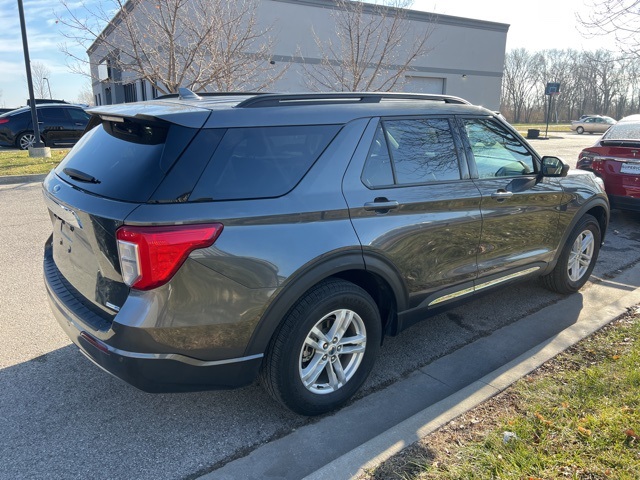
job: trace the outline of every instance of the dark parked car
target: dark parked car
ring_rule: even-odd
[[[396,334],[439,311],[496,286],[540,275],[548,287],[563,294],[578,291],[591,275],[608,224],[609,205],[601,183],[592,173],[572,170],[557,157],[541,157],[497,114],[454,97],[404,94],[338,94],[197,96],[185,91],[180,97],[93,109],[90,129],[42,184],[54,229],[44,253],[45,280],[53,312],[64,330],[89,359],[116,376],[146,391],[170,391],[243,386],[258,377],[273,397],[296,412],[312,416],[341,406],[357,391],[371,371],[383,337]]]
[[[82,135],[88,123],[90,116],[82,107],[65,104],[37,104],[37,112],[40,132],[42,141],[48,146],[70,146],[76,143]],[[0,115],[0,146],[15,146],[23,150],[27,149],[35,143],[31,112],[30,107],[23,107]]]
[[[608,130],[594,146],[585,149],[580,153],[577,167],[584,170],[590,170],[603,179],[605,187],[612,207],[623,209],[640,211],[640,115],[633,115],[623,119]]]

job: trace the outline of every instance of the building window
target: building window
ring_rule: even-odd
[[[137,98],[136,83],[132,83],[124,85],[125,103],[136,102]]]
[[[140,81],[141,93],[141,99],[142,101],[146,101],[147,99],[147,93],[146,88],[147,84],[146,80],[142,80]]]
[[[95,104],[96,106],[100,106],[101,104],[101,96],[100,94],[96,94],[95,97]]]
[[[158,91],[156,87],[152,85],[152,98],[155,99],[159,96],[158,93]]]

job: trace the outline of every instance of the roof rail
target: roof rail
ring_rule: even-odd
[[[263,94],[248,99],[236,105],[236,108],[275,107],[276,106],[333,104],[348,103],[379,103],[385,100],[411,100],[436,101],[453,104],[471,104],[467,101],[458,97],[446,95],[405,93],[371,92],[338,92],[334,93],[312,93],[290,94]]]
[[[194,95],[201,97],[214,97],[237,96],[252,96],[263,95],[266,93],[260,92],[200,92]],[[170,94],[166,94],[158,96],[154,100],[160,99],[177,98],[185,98],[184,96],[182,97],[180,93],[174,93]]]

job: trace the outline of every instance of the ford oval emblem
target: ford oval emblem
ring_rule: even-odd
[[[59,192],[59,191],[61,188],[60,184],[56,184],[53,188],[53,192],[55,193]]]

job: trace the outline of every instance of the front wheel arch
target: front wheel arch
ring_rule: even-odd
[[[594,268],[598,257],[602,236],[599,222],[593,215],[585,214],[578,221],[564,243],[559,257],[553,270],[548,274],[542,277],[543,284],[549,289],[556,292],[565,294],[577,292],[588,280]]]

